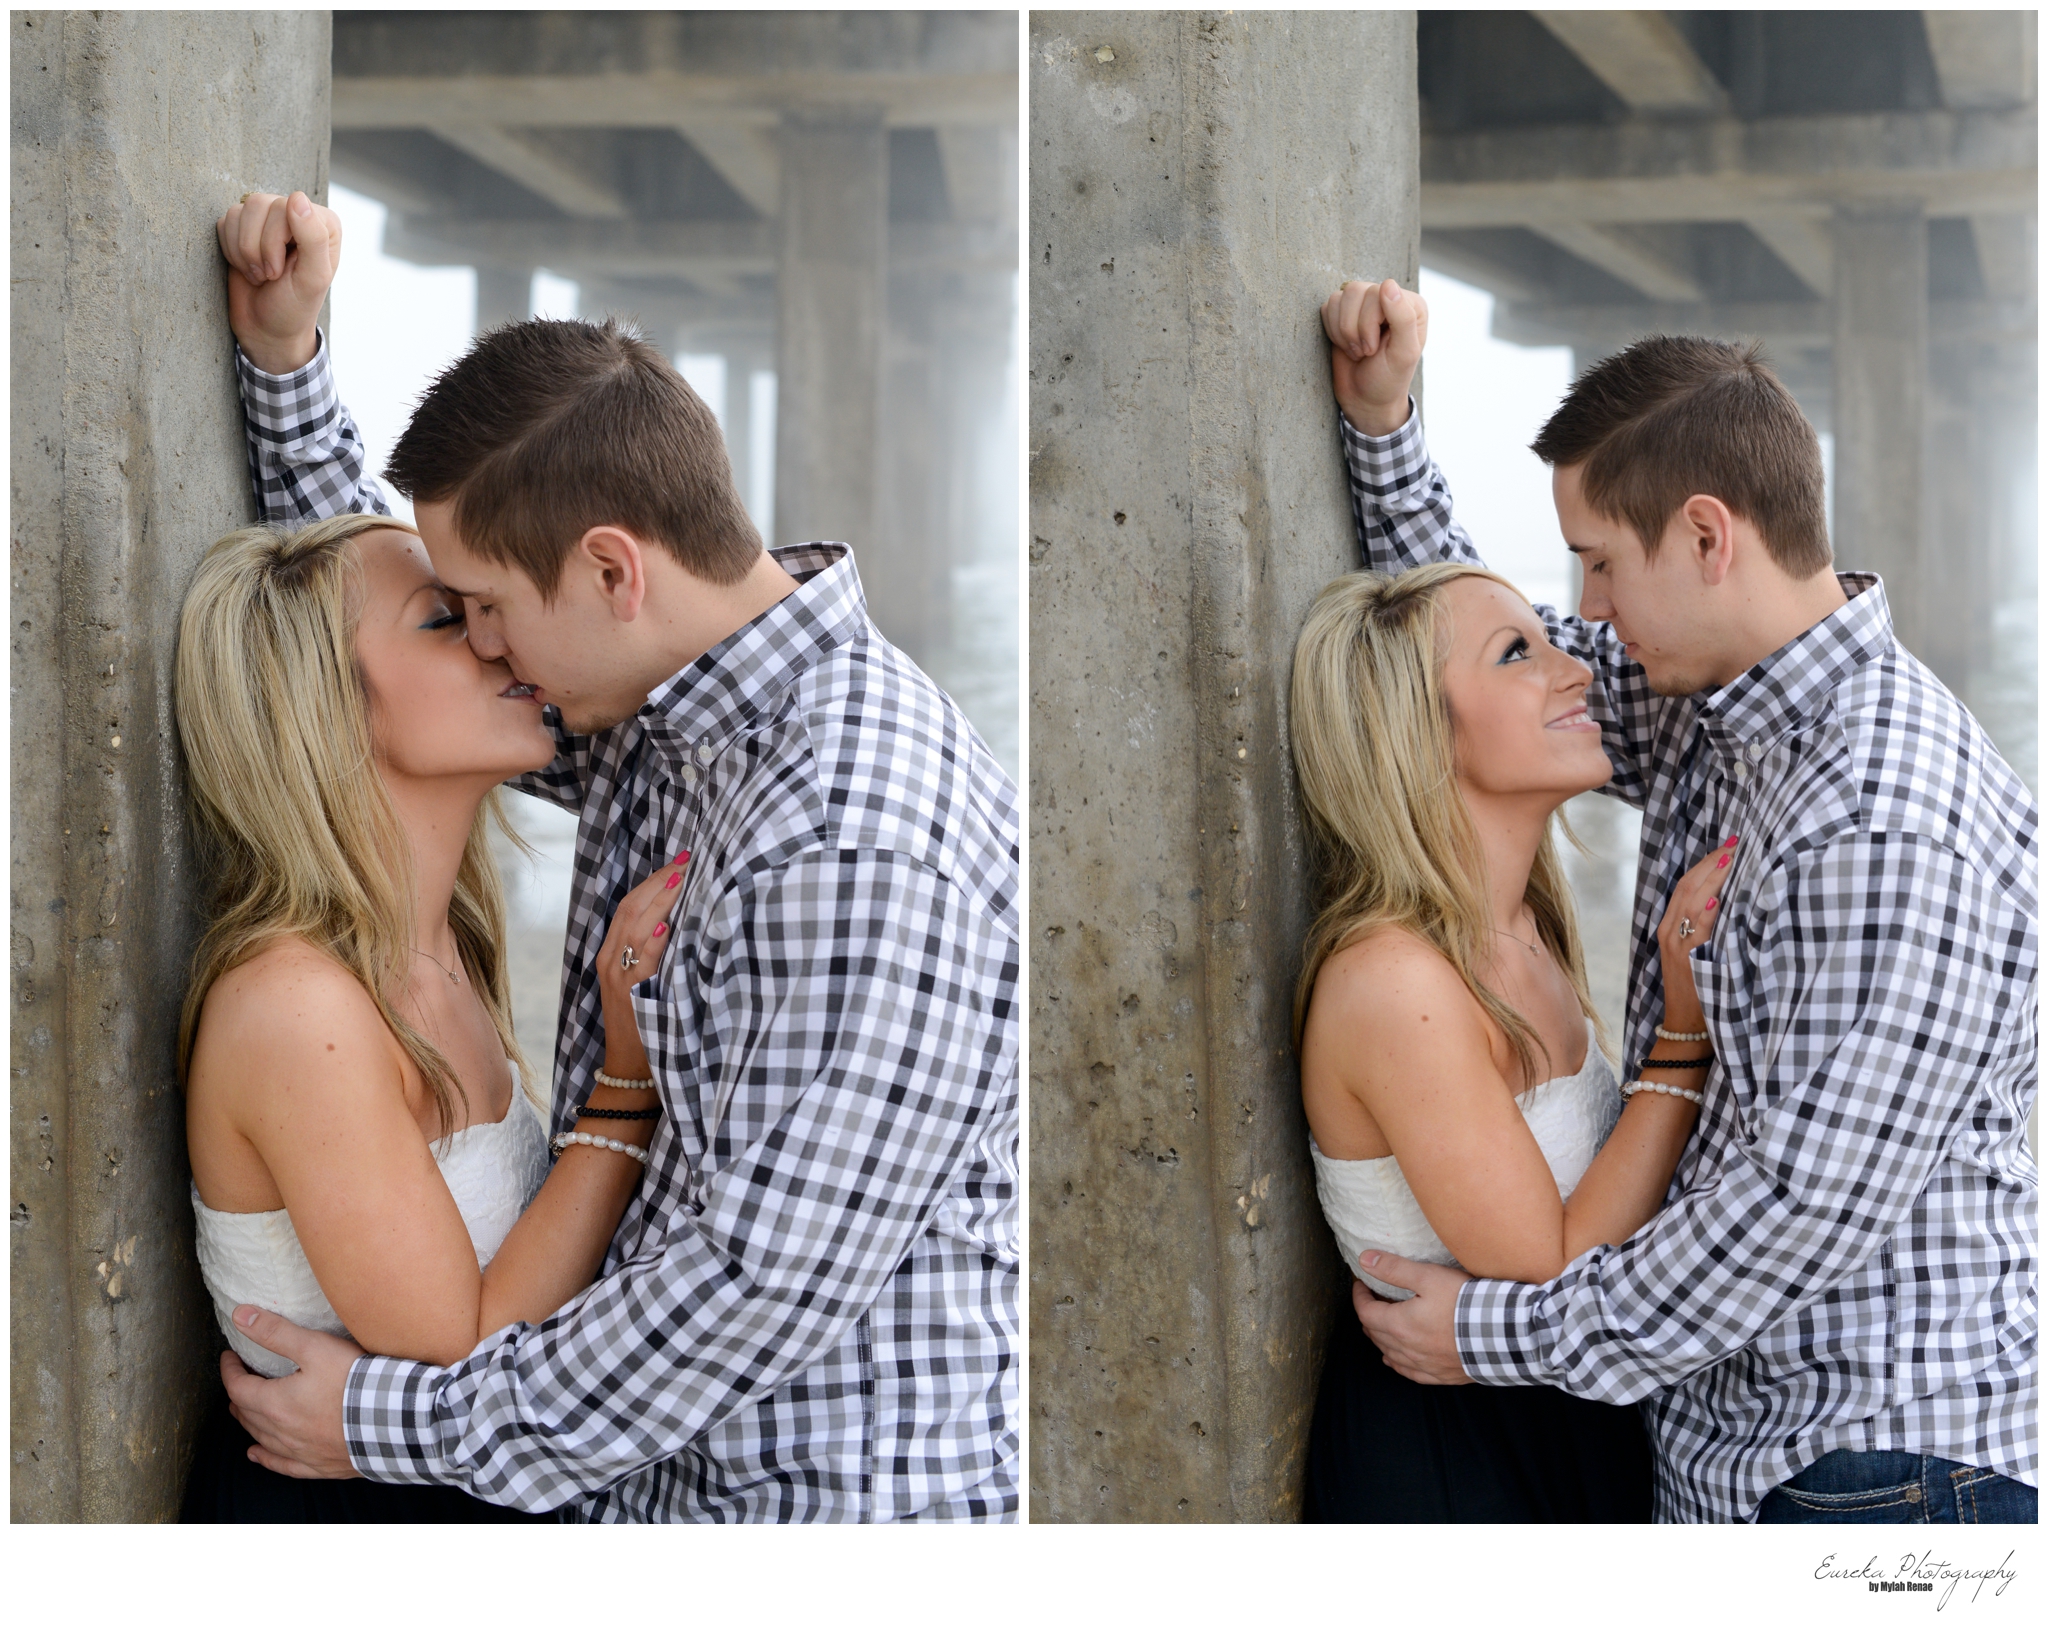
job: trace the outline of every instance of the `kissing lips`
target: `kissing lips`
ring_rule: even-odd
[[[518,701],[539,701],[539,688],[531,684],[516,682],[504,688],[499,694],[503,698]]]

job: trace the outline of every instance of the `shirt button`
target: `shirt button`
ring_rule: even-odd
[[[694,766],[685,761],[680,768],[680,775],[685,784],[693,784],[697,777],[697,772]]]
[[[1739,781],[1746,781],[1749,771],[1749,766],[1745,761],[1737,760],[1733,767],[1735,778]]]
[[[716,748],[709,741],[701,742],[698,748],[698,756],[701,761],[707,764],[716,756]]]

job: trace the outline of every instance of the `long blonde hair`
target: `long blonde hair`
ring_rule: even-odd
[[[392,1005],[414,970],[412,849],[373,760],[371,707],[354,648],[364,594],[360,557],[351,540],[371,530],[414,530],[386,516],[350,514],[289,531],[258,525],[220,538],[203,559],[183,604],[176,661],[176,715],[212,899],[182,1014],[177,1062],[181,1086],[188,1076],[201,1008],[214,981],[283,938],[297,938],[336,961],[360,983],[427,1085],[444,1137],[460,1120],[455,1078],[443,1053]],[[494,791],[477,811],[460,864],[448,917],[462,961],[510,1057],[522,1064],[511,1021],[503,891],[489,848],[487,818],[505,822]]]
[[[1456,784],[1453,724],[1441,681],[1451,633],[1440,590],[1459,577],[1483,577],[1521,593],[1497,574],[1459,563],[1435,563],[1390,576],[1358,571],[1327,584],[1314,603],[1296,645],[1289,706],[1293,756],[1319,876],[1320,908],[1307,937],[1295,1004],[1294,1033],[1299,1047],[1317,974],[1329,957],[1380,927],[1400,927],[1426,940],[1451,963],[1475,999],[1504,1032],[1526,1082],[1536,1082],[1535,1055],[1548,1053],[1529,1021],[1481,980],[1478,971],[1496,951],[1481,844]],[[1547,825],[1531,870],[1525,898],[1538,928],[1606,1047],[1606,1034],[1591,1000],[1569,886]]]

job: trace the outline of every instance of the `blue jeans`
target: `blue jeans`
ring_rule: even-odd
[[[2036,1523],[2037,1489],[1992,1472],[1943,1459],[1905,1452],[1836,1450],[1825,1455],[1766,1496],[1757,1512],[1757,1523],[1854,1524],[1903,1523]]]

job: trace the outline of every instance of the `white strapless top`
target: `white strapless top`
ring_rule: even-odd
[[[1457,1267],[1455,1259],[1435,1234],[1393,1156],[1362,1160],[1335,1160],[1325,1156],[1310,1137],[1321,1207],[1347,1263],[1357,1277],[1385,1298],[1404,1301],[1414,1293],[1387,1285],[1364,1272],[1357,1262],[1361,1251],[1383,1250],[1414,1260]],[[1598,1048],[1589,1019],[1586,1061],[1577,1074],[1550,1079],[1524,1091],[1515,1098],[1557,1181],[1560,1197],[1567,1200],[1618,1120],[1621,1105],[1615,1073]]]
[[[253,1304],[275,1311],[301,1327],[338,1335],[348,1334],[315,1277],[286,1211],[228,1214],[205,1206],[195,1186],[192,1191],[198,1262],[222,1331],[249,1369],[271,1378],[291,1374],[297,1366],[253,1342],[231,1322],[236,1305]],[[548,1141],[539,1110],[526,1095],[514,1063],[511,1105],[502,1121],[471,1125],[430,1146],[472,1239],[480,1269],[488,1264],[542,1184],[548,1170]]]

